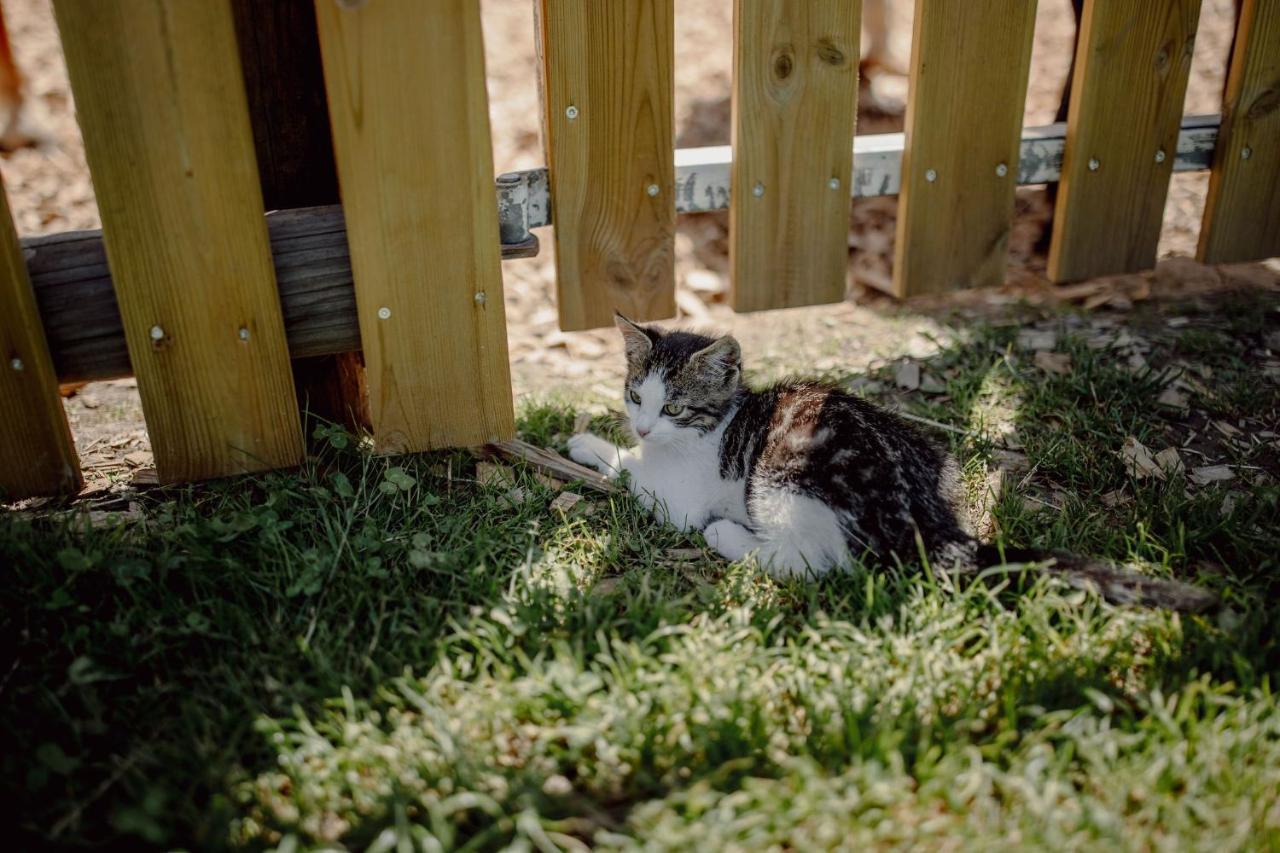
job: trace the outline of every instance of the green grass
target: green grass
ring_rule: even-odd
[[[593,513],[564,518],[547,509],[554,492],[519,470],[524,504],[474,482],[475,461],[464,452],[381,459],[338,430],[319,428],[320,449],[302,470],[145,494],[142,519],[91,525],[75,509],[0,515],[0,622],[12,658],[0,676],[3,792],[28,843],[160,845],[413,848],[698,847],[858,848],[873,845],[1280,848],[1280,706],[1272,692],[1280,662],[1276,608],[1280,497],[1266,445],[1234,452],[1236,509],[1222,514],[1223,487],[1132,481],[1115,453],[1128,434],[1159,450],[1189,428],[1154,405],[1164,380],[1068,334],[1059,346],[1075,359],[1070,376],[1046,376],[1012,345],[1014,330],[977,329],[926,365],[948,383],[947,400],[911,395],[902,402],[918,414],[979,433],[949,436],[976,486],[1008,422],[1031,467],[992,509],[1005,540],[1109,555],[1214,587],[1227,608],[1206,618],[1110,607],[1085,594],[1021,579],[961,586],[911,567],[860,567],[814,584],[771,582],[754,567],[685,553],[702,542],[655,525],[629,498],[595,499]],[[1248,350],[1266,327],[1243,320],[1219,335],[1155,341],[1150,363],[1188,351],[1225,375],[1248,375]],[[1194,411],[1275,424],[1280,390],[1257,377],[1208,387]],[[554,447],[572,430],[572,405],[526,404],[519,425],[528,440]],[[1025,495],[1057,496],[1059,509],[1037,512]]]

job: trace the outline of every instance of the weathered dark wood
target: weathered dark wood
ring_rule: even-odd
[[[22,244],[59,382],[98,380],[131,375],[132,371],[100,231],[82,231],[27,238]],[[337,205],[272,212],[266,217],[290,355],[294,359],[360,350],[361,346],[342,208]],[[536,256],[539,242],[532,236],[523,244],[501,246],[504,259]]]

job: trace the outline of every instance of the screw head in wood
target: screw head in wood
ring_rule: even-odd
[[[579,116],[579,111],[577,107],[573,105],[571,105],[566,108],[565,114],[568,120],[573,120]]]
[[[931,182],[935,182],[938,176],[936,170],[932,169],[928,169],[925,173],[925,177],[926,181]]]
[[[1100,167],[1100,161],[1095,157],[1089,159],[1087,166],[1090,171],[1097,171]]]
[[[1241,158],[1246,160],[1250,158],[1252,154],[1252,149],[1247,146],[1241,149],[1240,154]]]
[[[474,294],[474,300],[477,305],[484,305],[487,300],[487,296],[485,292],[481,291]]]
[[[248,341],[250,336],[249,328],[245,327],[241,327],[238,331],[238,336],[241,341]]]
[[[764,196],[765,188],[763,184],[758,182],[752,187],[752,192],[753,196],[758,198]]]
[[[163,339],[165,335],[163,328],[159,325],[155,325],[150,328],[149,335],[153,341],[159,341]]]
[[[1006,176],[1008,173],[1008,166],[1003,162],[996,165],[995,172],[997,176],[1002,177]]]
[[[839,190],[841,183],[839,177],[833,177],[828,180],[827,184],[828,188],[834,191]]]
[[[11,368],[15,371],[22,371],[24,368],[24,364],[21,358],[15,357],[11,359],[10,364]]]
[[[1154,157],[1156,163],[1163,163],[1167,157],[1166,152],[1162,149],[1158,149],[1155,154],[1155,159]]]
[[[659,186],[655,183],[651,183],[646,187],[646,191],[647,195],[651,197],[655,197],[659,194],[660,190]]]
[[[391,315],[391,311],[388,307],[385,306],[378,308],[377,315],[379,318],[384,320],[388,319]]]

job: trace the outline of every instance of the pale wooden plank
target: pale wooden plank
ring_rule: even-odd
[[[1068,123],[1068,138],[1055,212],[1048,275],[1056,281],[1076,280],[1100,275],[1140,271],[1154,266],[1200,10],[1200,0],[1099,0],[1087,3],[1082,18]]]
[[[380,451],[398,452],[500,441],[515,433],[507,351],[496,202],[479,8],[468,0],[440,0],[427,5],[411,0],[380,0],[350,7],[327,0],[317,0],[316,7],[340,184],[347,228],[375,442]]]
[[[1198,251],[1200,260],[1210,263],[1249,261],[1280,255],[1280,0],[1243,0],[1224,102],[1223,118],[1209,186]]]
[[[298,464],[304,450],[266,229],[230,5],[174,0],[115,0],[109,3],[57,0],[55,7],[102,220],[105,241],[126,338],[160,478],[170,483]]]
[[[674,233],[675,229],[673,100],[674,0],[630,0],[621,3],[592,0],[540,0],[540,32],[543,67],[547,151],[555,229],[560,328],[571,330],[610,325],[615,309],[635,319],[652,320],[674,316]]]
[[[0,358],[0,412],[5,413],[0,419],[0,503],[31,496],[75,493],[81,486],[79,463],[59,393],[57,382],[33,292],[4,191],[0,185]]]
[[[895,250],[894,291],[901,297],[968,287],[996,286],[1003,283],[1019,165],[1020,140],[1036,11],[1035,0],[917,0]]]
[[[736,0],[734,16],[733,145],[730,208],[730,247],[735,311],[750,311],[842,301],[846,291],[852,150],[857,100],[861,0]]]

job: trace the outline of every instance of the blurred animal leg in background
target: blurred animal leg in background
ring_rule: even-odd
[[[11,151],[23,147],[41,144],[47,141],[47,135],[32,117],[30,104],[26,102],[23,90],[24,82],[14,60],[1,6],[0,8],[0,150]]]
[[[864,0],[862,10],[862,40],[859,105],[865,109],[886,115],[895,116],[905,114],[909,67],[908,57],[903,54],[901,32],[895,32],[895,24],[902,30],[902,17],[896,5],[910,0]],[[910,42],[910,33],[906,32],[906,43]]]

